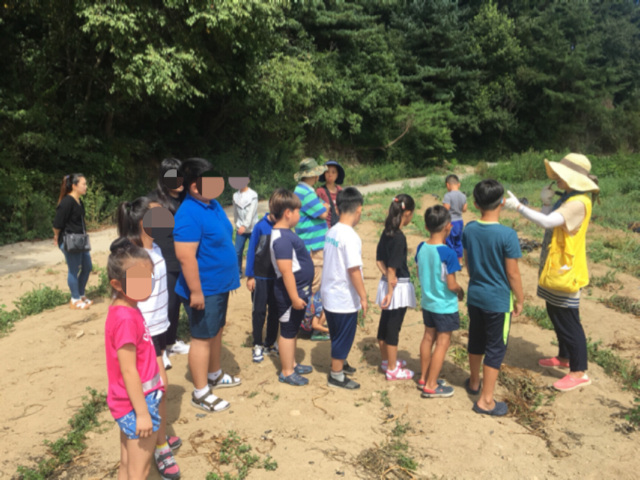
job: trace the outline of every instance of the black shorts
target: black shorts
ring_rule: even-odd
[[[451,314],[441,314],[435,313],[422,309],[423,321],[426,328],[434,328],[438,333],[445,332],[450,332],[459,330],[460,326],[460,320],[458,312]]]
[[[156,354],[156,358],[162,356],[163,352],[167,347],[167,331],[152,337],[152,342],[153,342]]]
[[[388,345],[393,346],[397,346],[399,341],[399,333],[401,329],[407,309],[407,307],[390,310],[382,310],[377,337],[377,339],[383,341]]]
[[[279,317],[280,327],[280,336],[286,339],[294,339],[297,335],[305,315],[306,309],[296,310],[291,306]],[[309,299],[306,298],[302,298],[305,302]]]
[[[469,321],[469,330],[468,353],[476,355],[485,355],[484,364],[492,368],[499,369],[504,359],[506,353],[511,320],[511,313],[498,312],[494,312],[470,305],[468,305]]]

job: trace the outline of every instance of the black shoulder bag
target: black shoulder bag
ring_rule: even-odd
[[[340,218],[336,210],[336,208],[331,196],[331,194],[329,190],[325,185],[324,187],[325,191],[326,191],[330,206],[331,216],[331,220],[330,222],[332,227],[338,223]]]
[[[65,251],[68,253],[79,253],[91,251],[91,247],[88,234],[86,234],[86,230],[84,220],[84,215],[82,215],[83,234],[67,233],[64,234],[63,240]]]

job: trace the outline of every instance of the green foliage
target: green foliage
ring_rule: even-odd
[[[640,317],[640,303],[634,299],[630,297],[619,295],[615,295],[609,298],[601,300],[605,305],[615,310],[624,313],[628,313]]]
[[[640,371],[635,363],[622,358],[609,349],[602,348],[602,341],[592,342],[590,337],[587,342],[587,349],[589,361],[593,362],[602,367],[606,374],[621,381],[626,387],[639,393],[640,391],[636,388],[640,386]]]
[[[26,480],[43,480],[52,476],[56,469],[69,463],[86,449],[85,439],[86,433],[100,425],[98,414],[107,408],[105,393],[99,393],[95,390],[87,387],[90,397],[83,397],[83,403],[81,408],[68,422],[71,428],[68,433],[54,442],[45,441],[44,444],[48,446],[49,450],[48,454],[50,458],[46,458],[39,461],[37,467],[33,468],[19,466],[17,472],[19,478]]]
[[[626,420],[635,425],[640,427],[640,397],[636,396],[634,399],[635,407],[629,410],[629,413],[625,416]],[[632,386],[632,390],[636,392],[640,392],[640,379]]]
[[[391,407],[391,402],[389,398],[388,391],[386,390],[384,390],[379,392],[380,396],[380,399],[384,406],[388,408]]]
[[[235,431],[228,431],[227,436],[222,439],[222,444],[219,453],[219,462],[223,465],[231,465],[236,469],[235,474],[227,473],[217,473],[211,472],[207,474],[206,480],[243,480],[248,476],[251,468],[263,468],[268,471],[272,471],[276,470],[278,466],[277,462],[268,455],[262,462],[259,456],[250,453],[252,449],[251,445],[242,443],[242,441]]]
[[[544,329],[549,330],[553,330],[554,328],[553,324],[550,319],[546,310],[546,309],[528,304],[525,304],[523,310],[523,315],[527,317],[533,321],[539,326]]]
[[[35,288],[21,296],[17,302],[14,302],[21,316],[35,315],[40,313],[47,309],[51,309],[69,302],[70,300],[70,294],[57,289],[42,285],[38,288]]]
[[[468,368],[468,353],[466,348],[456,345],[449,349],[448,353],[450,354],[453,360],[456,365],[462,368]]]
[[[599,276],[591,276],[589,284],[596,287],[601,288],[606,288],[612,285],[621,286],[621,285],[617,277],[617,272],[614,270],[609,270],[605,275]]]
[[[19,311],[15,309],[10,311],[6,311],[6,305],[2,304],[0,307],[0,337],[5,335],[12,330],[14,323],[22,319],[23,318]]]
[[[412,429],[409,422],[407,422],[403,424],[396,420],[396,425],[392,431],[392,435],[397,437],[401,437],[405,435],[408,431],[412,430]]]

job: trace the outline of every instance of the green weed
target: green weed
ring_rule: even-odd
[[[206,475],[206,480],[243,480],[249,475],[249,471],[253,468],[264,468],[265,470],[272,471],[276,470],[278,466],[277,462],[268,456],[262,461],[259,455],[251,454],[252,446],[244,443],[235,431],[228,431],[227,436],[222,439],[221,445],[218,454],[219,463],[223,465],[232,465],[235,469],[235,473],[216,473],[212,472]]]
[[[396,437],[400,437],[404,436],[407,432],[412,430],[412,427],[411,427],[409,422],[403,424],[396,420],[396,425],[392,431],[392,435]]]
[[[614,270],[609,270],[605,275],[599,276],[592,276],[590,279],[590,285],[599,288],[604,289],[613,285],[617,286],[621,286],[621,285],[617,277],[617,272]]]
[[[6,305],[2,304],[0,307],[0,337],[4,336],[10,331],[11,331],[15,323],[23,318],[24,318],[18,310],[6,311]]]
[[[456,365],[462,368],[466,368],[468,365],[468,353],[466,349],[457,345],[450,348],[449,353],[453,360]]]
[[[178,338],[186,342],[188,342],[191,338],[189,322],[188,316],[184,307],[185,306],[181,304],[178,324],[177,335]]]
[[[461,312],[459,313],[460,323],[460,328],[468,331],[470,319],[468,314]]]
[[[590,337],[587,342],[587,348],[589,361],[593,362],[602,367],[606,374],[621,381],[628,389],[639,392],[638,388],[640,385],[640,370],[637,365],[628,360],[621,358],[610,349],[602,348],[602,341],[592,342]]]
[[[528,304],[525,304],[523,310],[523,314],[530,319],[539,326],[544,329],[549,330],[553,330],[554,328],[553,324],[550,319],[547,313],[546,309]]]
[[[536,410],[545,400],[552,401],[552,397],[544,394],[541,389],[536,383],[534,378],[528,370],[505,366],[499,371],[498,381],[509,391],[504,399],[508,405],[510,411],[519,423],[535,431],[540,431],[544,424],[544,417]]]
[[[255,391],[254,391],[252,392],[248,395],[249,400],[250,399],[253,398],[257,395],[258,395],[259,392]]]
[[[59,274],[59,271],[55,270],[51,269],[53,268],[48,268],[45,272],[45,274],[50,275],[55,275]]]
[[[384,406],[388,408],[391,407],[391,402],[389,398],[388,391],[384,390],[379,392],[380,396],[380,399]]]
[[[87,432],[100,425],[97,417],[99,413],[106,409],[106,394],[100,393],[93,389],[87,388],[91,398],[83,397],[83,406],[68,422],[72,430],[54,442],[45,441],[44,444],[49,447],[49,458],[40,460],[35,468],[19,466],[17,472],[19,478],[26,480],[41,480],[50,477],[60,467],[69,463],[87,448],[84,442]]]
[[[600,302],[604,304],[608,307],[620,312],[625,313],[631,314],[636,316],[640,316],[640,302],[638,302],[634,299],[626,296],[615,295],[607,299],[600,299]]]
[[[635,407],[633,407],[625,417],[627,421],[637,426],[640,426],[640,397],[636,396],[634,399]],[[640,380],[633,385],[632,390],[636,392],[640,392]]]
[[[89,287],[86,292],[88,297],[92,299],[100,297],[108,297],[111,293],[111,286],[109,282],[108,274],[106,268],[93,265],[93,272],[99,275],[99,282],[97,286]]]
[[[40,288],[36,288],[24,294],[14,303],[17,309],[23,317],[25,316],[38,314],[45,310],[57,307],[70,301],[70,294],[62,291],[58,288],[52,288],[40,284]]]

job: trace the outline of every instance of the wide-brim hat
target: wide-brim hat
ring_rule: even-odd
[[[590,174],[591,164],[587,157],[583,155],[574,153],[570,153],[563,158],[560,162],[551,162],[546,159],[544,160],[547,174],[550,179],[555,180],[562,179],[573,190],[584,192],[599,192],[599,189],[597,176]]]
[[[309,157],[304,159],[300,162],[299,169],[298,173],[294,174],[294,179],[299,182],[302,178],[319,176],[326,172],[327,167],[323,165],[322,166],[318,165],[315,159]]]
[[[335,166],[338,171],[338,176],[335,182],[336,184],[341,185],[343,184],[345,177],[345,173],[344,169],[338,162],[333,160],[328,160],[324,165],[328,171],[328,166]],[[326,183],[325,173],[320,176],[319,181]]]

